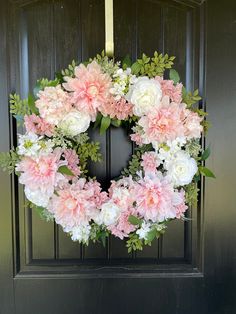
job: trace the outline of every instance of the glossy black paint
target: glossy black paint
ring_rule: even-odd
[[[212,314],[233,314],[236,310],[233,294],[235,290],[235,231],[234,180],[235,174],[234,159],[236,148],[234,139],[235,129],[235,70],[236,2],[232,0],[220,1],[174,0],[156,1],[114,0],[115,38],[115,54],[118,59],[129,53],[134,60],[141,52],[152,53],[155,49],[177,55],[176,67],[189,89],[199,86],[204,99],[201,105],[207,107],[213,126],[209,133],[206,144],[211,143],[212,155],[207,163],[216,172],[217,180],[202,181],[202,192],[198,208],[189,210],[189,216],[193,221],[184,224],[180,222],[172,224],[164,237],[153,246],[140,253],[129,255],[123,242],[110,238],[105,249],[100,245],[92,245],[86,248],[74,243],[55,225],[41,221],[37,215],[24,207],[23,191],[14,179],[1,172],[0,247],[0,314],[35,314],[115,313]],[[38,77],[52,77],[54,72],[66,66],[74,58],[84,60],[102,50],[104,46],[104,0],[13,0],[1,1],[0,20],[1,47],[0,52],[1,101],[0,108],[0,151],[6,150],[16,143],[16,125],[9,116],[7,102],[8,93],[17,90],[24,98]],[[104,161],[101,165],[91,165],[91,172],[96,173],[103,186],[107,186],[110,179],[118,174],[125,165],[133,149],[124,130],[113,129],[102,137],[97,132],[91,131],[91,137],[101,142]]]

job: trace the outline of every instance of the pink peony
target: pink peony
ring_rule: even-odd
[[[111,79],[109,75],[103,72],[99,64],[95,60],[86,67],[82,64],[75,68],[75,78],[65,77],[66,83],[63,84],[64,88],[70,92],[72,92],[72,101],[77,109],[90,115],[92,121],[95,121],[98,108],[103,105],[105,105],[108,100],[109,96],[109,91],[111,87]]]
[[[61,85],[57,85],[56,87],[45,87],[45,89],[41,91],[39,91],[38,95],[39,99],[35,102],[36,106],[39,110],[40,116],[48,122],[48,123],[56,125],[61,121],[65,114],[69,112],[70,111],[72,107],[69,95],[61,88]]]
[[[172,141],[179,137],[184,136],[184,130],[183,123],[181,117],[182,110],[180,105],[172,102],[168,104],[168,98],[165,98],[160,108],[154,108],[152,112],[148,113],[147,116],[143,116],[137,123],[143,128],[146,138],[151,142],[155,142],[162,143],[168,141]]]
[[[26,114],[24,117],[24,123],[27,132],[31,132],[36,134],[39,135],[45,135],[49,137],[50,137],[53,135],[54,131],[54,126],[51,124],[50,124],[40,117],[35,115],[36,114],[34,114],[27,116]]]
[[[117,100],[116,100],[113,98],[110,99],[110,102],[107,102],[102,105],[99,110],[100,110],[103,115],[105,116],[109,115],[112,118],[116,118],[120,120],[124,120],[133,115],[133,105],[126,100],[126,99],[122,97],[121,99]]]
[[[142,156],[142,160],[141,165],[143,168],[145,173],[151,172],[149,173],[155,173],[157,170],[157,168],[160,164],[160,160],[158,158],[156,153],[154,152],[145,152]]]
[[[86,183],[86,179],[79,179],[78,181],[72,184],[69,184],[61,190],[57,190],[57,194],[54,194],[50,202],[48,207],[49,211],[53,214],[55,219],[57,223],[61,225],[66,232],[70,232],[74,228],[79,226],[82,224],[87,224],[98,215],[98,206],[103,199],[105,199],[105,193],[101,191],[99,183],[90,181]]]
[[[61,179],[62,181],[65,179],[63,175],[57,172],[58,168],[62,165],[66,164],[66,162],[60,161],[60,154],[56,152],[55,153],[51,153],[45,156],[41,156],[37,158],[25,157],[17,164],[16,171],[22,172],[21,173],[19,180],[20,183],[25,185],[31,189],[31,190],[35,190],[40,189],[43,193],[43,191],[47,192],[49,191],[53,192],[55,187]]]
[[[164,96],[169,96],[172,101],[179,104],[180,102],[181,104],[182,96],[182,89],[183,87],[182,83],[177,83],[175,86],[174,83],[172,80],[164,80],[163,77],[158,76],[157,75],[155,79],[161,84],[162,94]]]
[[[135,188],[136,200],[136,207],[137,211],[144,219],[153,221],[154,222],[161,222],[167,219],[175,218],[176,214],[175,202],[176,194],[174,190],[173,186],[170,182],[166,177],[160,177],[156,176],[151,178],[145,177],[138,182]]]
[[[128,220],[129,216],[134,214],[134,210],[132,210],[122,211],[119,217],[118,222],[114,225],[112,225],[108,226],[108,230],[110,230],[112,234],[120,238],[121,239],[128,236],[131,232],[135,231],[137,227],[129,222]]]

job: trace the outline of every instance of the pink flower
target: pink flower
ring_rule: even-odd
[[[62,189],[57,191],[57,194],[54,194],[50,202],[48,207],[49,211],[53,214],[55,219],[57,223],[61,225],[66,232],[70,232],[74,228],[79,226],[82,224],[87,224],[98,215],[98,210],[97,206],[100,202],[105,197],[98,183],[92,181],[87,183],[85,179],[79,179],[78,181],[72,184],[69,184]]]
[[[66,162],[60,161],[60,153],[51,153],[45,156],[41,156],[37,158],[25,157],[17,164],[16,170],[22,173],[21,174],[19,180],[20,183],[28,186],[31,190],[35,190],[39,189],[46,192],[51,191],[51,194],[54,190],[54,187],[58,184],[60,180],[64,180],[65,179],[63,175],[57,172],[58,168],[62,165],[66,164]]]
[[[131,232],[135,231],[137,227],[136,226],[131,224],[128,220],[129,216],[134,214],[134,210],[129,210],[121,212],[117,224],[108,226],[108,230],[110,230],[112,234],[120,238],[121,239],[128,236]]]
[[[86,67],[82,64],[75,68],[75,78],[65,77],[66,83],[63,84],[64,88],[70,92],[72,92],[72,101],[77,109],[90,115],[92,121],[95,121],[98,108],[106,103],[109,96],[109,91],[111,87],[111,79],[109,75],[102,72],[101,66],[94,61]]]
[[[160,160],[158,158],[156,153],[154,152],[145,152],[142,156],[142,160],[141,165],[143,168],[145,173],[155,173],[157,172],[157,168],[160,164]]]
[[[164,80],[163,77],[157,76],[154,78],[161,84],[162,94],[164,96],[169,96],[172,101],[179,104],[180,102],[181,104],[182,96],[182,90],[183,86],[182,83],[177,83],[175,86],[174,83],[172,80]]]
[[[113,99],[112,96],[110,102],[108,102],[104,103],[99,109],[103,115],[107,116],[108,115],[112,118],[116,118],[120,120],[124,120],[133,115],[133,105],[130,103],[124,98],[123,97],[118,100]]]
[[[81,171],[79,165],[79,159],[77,154],[76,151],[75,151],[71,149],[65,149],[62,156],[64,157],[68,164],[68,168],[72,171],[75,176],[79,176],[81,173]]]
[[[130,136],[131,140],[135,142],[138,146],[142,146],[144,144],[143,141],[141,134],[137,133],[132,134]]]
[[[186,191],[182,190],[178,193],[178,195],[180,199],[178,202],[178,205],[176,205],[176,218],[179,219],[184,217],[184,215],[185,211],[189,208],[188,207],[185,203],[185,192]]]
[[[136,207],[137,211],[144,219],[153,221],[154,222],[161,222],[167,219],[175,218],[176,214],[175,202],[176,194],[174,190],[173,186],[169,180],[166,177],[158,176],[150,178],[146,176],[138,182],[135,188],[136,200]]]
[[[162,143],[168,141],[172,141],[178,137],[184,136],[184,130],[183,123],[181,119],[181,115],[182,111],[180,105],[173,103],[167,104],[168,99],[166,97],[159,109],[154,108],[152,112],[148,113],[147,116],[143,116],[137,123],[143,128],[146,138],[151,142],[155,142]]]
[[[189,139],[194,138],[200,138],[203,130],[203,126],[201,124],[203,118],[199,116],[196,112],[191,111],[187,109],[185,109],[185,118],[186,116],[184,123],[185,133],[184,131],[185,136]]]
[[[51,124],[50,124],[40,117],[35,115],[36,114],[34,114],[27,116],[26,114],[24,117],[24,123],[27,132],[31,132],[40,135],[46,135],[46,136],[50,137],[53,135],[54,131],[54,126]]]
[[[61,85],[57,85],[56,87],[45,87],[45,89],[41,91],[39,91],[38,95],[39,99],[35,102],[36,106],[39,110],[40,116],[44,119],[49,123],[55,125],[57,125],[62,119],[65,115],[67,113],[71,110],[72,107],[69,95],[64,91],[62,90]]]

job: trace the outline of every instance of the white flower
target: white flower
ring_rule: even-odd
[[[46,155],[50,154],[53,150],[54,144],[52,140],[50,139],[48,140],[41,140],[39,141],[40,149],[40,155]]]
[[[131,102],[134,106],[134,114],[138,116],[141,116],[146,114],[151,111],[154,107],[158,107],[159,106],[162,95],[161,85],[160,84],[157,80],[153,79],[149,79],[148,77],[139,77],[134,85],[130,87],[130,89],[127,95],[126,96],[127,100]]]
[[[147,236],[149,232],[151,229],[151,224],[147,222],[143,222],[140,229],[136,230],[136,234],[138,234],[139,238],[142,239],[143,239],[147,240]]]
[[[46,193],[40,189],[34,190],[32,190],[28,187],[26,185],[24,191],[27,199],[34,204],[38,206],[40,206],[46,208],[49,202],[50,197],[52,196],[51,193]]]
[[[107,201],[109,202],[104,203],[101,208],[101,221],[107,226],[114,224],[118,219],[121,209],[114,203],[111,201]]]
[[[71,136],[75,136],[86,131],[89,127],[90,123],[91,120],[89,115],[85,113],[80,112],[76,110],[74,110],[65,115],[65,116],[60,122],[58,126],[61,131],[64,135]]]
[[[196,159],[191,158],[189,154],[184,151],[178,151],[173,157],[165,162],[164,166],[167,171],[168,175],[171,179],[174,185],[177,186],[182,186],[190,183],[198,170],[197,164],[195,160]]]
[[[30,157],[35,156],[37,156],[39,151],[41,147],[39,143],[39,139],[40,141],[41,137],[39,137],[34,133],[29,132],[24,135],[19,135],[19,139],[18,152],[19,155],[30,156]]]
[[[88,242],[90,234],[91,226],[88,224],[82,224],[78,226],[77,226],[72,229],[70,233],[71,233],[71,238],[73,241],[77,241],[85,243],[89,243]]]
[[[118,100],[123,96],[124,96],[128,89],[128,87],[129,85],[134,83],[136,79],[136,76],[131,74],[131,68],[126,68],[128,69],[124,70],[121,68],[119,68],[113,75],[113,79],[114,81],[113,86],[110,90],[110,93],[113,94],[115,99]]]

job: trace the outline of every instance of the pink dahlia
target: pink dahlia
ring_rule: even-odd
[[[157,170],[157,168],[160,164],[160,162],[158,158],[156,153],[154,152],[145,152],[142,156],[142,160],[141,165],[143,168],[145,173],[155,173]]]
[[[131,232],[135,231],[137,227],[129,222],[128,220],[130,215],[134,215],[134,210],[128,210],[121,212],[121,213],[117,222],[118,223],[108,226],[108,230],[110,230],[113,235],[118,237],[121,239],[128,236]]]
[[[164,96],[169,96],[172,101],[179,104],[180,102],[181,104],[182,96],[182,90],[183,86],[182,83],[177,83],[175,86],[174,83],[172,80],[164,80],[163,77],[157,76],[155,79],[161,84],[162,94]]]
[[[45,89],[41,91],[39,91],[38,95],[39,99],[35,102],[36,106],[39,110],[40,116],[44,119],[49,123],[55,125],[56,125],[62,120],[66,113],[67,113],[71,110],[72,106],[71,104],[70,97],[67,92],[64,91],[61,87],[61,85],[57,85],[56,87],[45,87]]]
[[[79,165],[79,158],[75,150],[71,149],[65,149],[62,156],[64,157],[68,164],[68,168],[72,171],[75,176],[79,176],[81,173],[81,171]]]
[[[99,109],[102,114],[106,116],[108,115],[112,118],[116,118],[120,120],[124,120],[133,115],[133,105],[130,103],[123,97],[118,100],[116,100],[112,97],[111,97],[109,102],[104,103]]]
[[[60,161],[60,155],[56,153],[51,153],[45,156],[41,156],[37,158],[25,157],[17,164],[16,170],[22,173],[21,174],[19,180],[20,183],[25,185],[33,190],[39,189],[42,191],[54,191],[54,187],[58,184],[60,180],[64,180],[65,179],[63,175],[57,172],[58,168],[62,165],[66,164],[66,162]]]
[[[27,116],[26,114],[24,117],[24,123],[27,132],[31,132],[36,134],[39,135],[45,135],[49,137],[50,137],[53,135],[54,131],[54,126],[51,124],[50,124],[43,119],[39,116],[37,116],[34,114]]]
[[[65,77],[66,83],[62,84],[67,91],[72,92],[72,101],[77,109],[90,115],[92,121],[95,121],[97,112],[99,107],[103,105],[108,101],[109,95],[109,91],[111,87],[111,79],[109,75],[103,72],[99,64],[95,60],[86,67],[82,64],[75,68],[75,78]]]
[[[176,197],[175,192],[173,186],[168,179],[164,177],[157,177],[151,179],[146,177],[138,182],[135,189],[135,192],[137,196],[136,201],[136,207],[137,211],[144,219],[153,221],[154,222],[161,222],[167,219],[174,218],[176,217],[175,199]]]
[[[162,143],[168,141],[172,141],[178,137],[184,136],[184,130],[183,123],[181,117],[182,110],[179,104],[173,103],[173,102],[167,105],[166,102],[166,97],[160,108],[154,108],[152,112],[148,113],[147,116],[142,116],[138,123],[143,129],[145,134],[145,138],[146,138],[151,142],[155,142]]]

